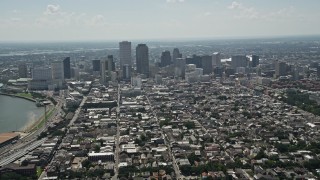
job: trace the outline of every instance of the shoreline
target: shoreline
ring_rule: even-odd
[[[23,128],[22,126],[21,131],[29,134],[30,133],[31,133],[37,129],[39,125],[43,124],[41,123],[46,123],[45,121],[46,117],[48,119],[52,114],[54,110],[55,106],[53,106],[49,108],[46,112],[46,116],[45,118],[45,114],[43,114],[35,121],[29,125],[27,123]]]
[[[36,100],[34,99],[21,96],[13,94],[4,93],[0,92],[0,95],[8,96],[20,98],[34,102],[36,102]]]
[[[44,113],[38,118],[34,119],[34,121],[32,123],[28,122],[23,126],[15,131],[9,131],[12,132],[19,132],[27,134],[26,136],[32,133],[45,119],[45,115]],[[31,98],[21,96],[13,94],[11,94],[0,92],[0,96],[1,95],[12,97],[20,98],[28,101],[35,102],[36,102],[36,100]],[[48,116],[53,110],[54,108],[54,106],[47,109],[46,113],[47,115],[47,118],[51,116]]]

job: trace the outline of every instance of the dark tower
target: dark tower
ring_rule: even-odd
[[[64,74],[64,78],[66,79],[70,79],[71,78],[71,74],[70,61],[70,57],[66,57],[63,61]]]
[[[148,48],[146,44],[138,44],[136,48],[136,59],[137,73],[143,74],[147,76],[148,78],[149,74],[149,57]]]
[[[93,71],[100,71],[100,60],[96,59],[97,60],[92,60]]]
[[[255,55],[252,55],[252,67],[257,67],[259,64],[259,56]]]
[[[164,51],[163,53],[162,51],[161,58],[161,62],[160,66],[163,67],[167,66],[173,63],[171,61],[171,56],[170,51]]]

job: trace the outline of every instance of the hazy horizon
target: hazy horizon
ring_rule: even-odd
[[[307,1],[293,0],[278,1],[274,0],[265,1],[239,0],[234,1],[230,0],[223,1],[217,0],[123,0],[116,1],[110,0],[103,1],[93,0],[70,0],[66,1],[48,0],[21,1],[17,0],[2,0],[0,4],[0,42],[47,42],[56,41],[60,42],[85,41],[158,40],[208,39],[253,38],[320,35],[318,19],[320,19],[320,13],[318,9],[320,1],[314,0]]]
[[[11,44],[20,43],[26,43],[24,44],[33,43],[40,43],[38,44],[45,43],[99,43],[117,43],[117,44],[122,41],[129,41],[135,43],[155,43],[159,42],[174,43],[192,42],[205,41],[203,42],[212,41],[239,41],[272,40],[295,40],[300,39],[298,40],[304,39],[304,40],[312,38],[317,38],[311,40],[320,40],[320,34],[312,34],[310,35],[296,35],[280,36],[282,35],[276,36],[241,36],[235,37],[231,36],[219,37],[208,37],[180,38],[164,38],[158,39],[154,38],[146,39],[119,39],[107,40],[109,39],[103,40],[80,40],[82,39],[76,40],[24,40],[4,41],[0,40],[0,44],[13,43]]]

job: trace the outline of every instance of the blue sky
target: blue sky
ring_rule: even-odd
[[[0,41],[57,41],[114,40],[160,39],[205,38],[250,37],[267,36],[300,35],[311,35],[320,34],[320,0],[314,0],[220,0],[57,0],[53,1],[45,0],[0,0]]]

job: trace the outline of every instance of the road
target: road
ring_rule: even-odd
[[[119,155],[120,151],[119,153],[120,148],[119,143],[120,145],[120,102],[121,90],[121,86],[122,85],[118,84],[118,94],[117,103],[118,105],[116,110],[117,112],[117,128],[116,139],[115,143],[116,141],[115,154],[115,166],[114,168],[115,174],[112,178],[112,180],[116,180],[118,179],[118,175],[119,167],[118,168],[119,162]]]
[[[176,175],[176,179],[178,179],[179,180],[184,178],[184,177],[181,173],[179,169],[179,167],[176,161],[175,157],[172,152],[171,149],[170,142],[168,142],[166,137],[164,135],[165,133],[162,129],[161,134],[162,138],[164,138],[166,146],[167,146],[169,154],[172,159],[172,162],[174,170]],[[159,124],[159,121],[156,113],[155,112],[148,96],[146,95],[147,100],[149,105],[150,105],[150,108],[158,124]]]
[[[1,149],[0,159],[6,158],[12,154],[12,152],[18,152],[24,148],[29,146],[30,144],[38,142],[37,139],[37,138],[41,133],[46,131],[47,129],[47,124],[51,122],[53,118],[54,118],[60,114],[62,110],[61,109],[63,103],[59,101],[58,102],[54,108],[52,115],[51,115],[43,125],[23,138],[18,140],[15,144],[6,146],[5,147]]]
[[[70,128],[74,123],[77,119],[82,108],[87,99],[87,98],[88,97],[84,96],[77,110],[76,110],[74,115],[72,119],[69,123],[67,127]],[[44,170],[38,179],[40,180],[44,179],[47,175],[45,171]],[[58,149],[61,147],[61,143],[60,145]]]
[[[2,157],[2,159],[0,159],[0,166],[2,166],[10,163],[20,158],[25,155],[29,152],[40,146],[42,144],[47,140],[47,138],[43,138],[43,139],[30,143],[26,144],[25,146],[20,148],[21,149],[11,150],[8,155],[9,156]]]
[[[87,99],[87,98],[88,97],[84,96],[77,110],[76,110],[74,115],[71,121],[69,122],[68,127],[72,126],[77,119],[82,108]]]

